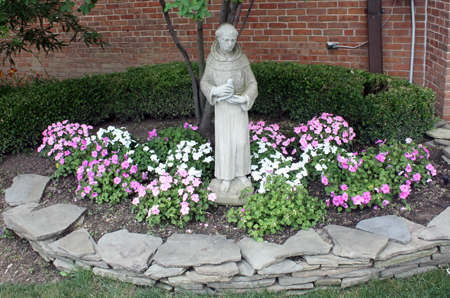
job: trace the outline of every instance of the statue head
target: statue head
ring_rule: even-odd
[[[220,49],[225,53],[230,53],[233,49],[236,43],[238,35],[238,33],[234,26],[228,23],[224,23],[219,26],[219,27],[216,32],[216,37],[219,42],[220,46]]]

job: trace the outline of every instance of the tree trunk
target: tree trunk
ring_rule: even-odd
[[[242,5],[243,7],[242,2],[239,6],[237,14],[235,18],[234,25],[235,28],[237,28],[239,22],[240,14],[241,16],[242,7]]]
[[[223,23],[227,22],[228,20],[229,11],[230,5],[230,1],[233,1],[231,0],[222,0],[221,8],[219,18],[219,26]]]
[[[244,28],[247,21],[249,15],[251,11],[254,1],[255,0],[251,0],[250,5],[247,12],[246,16],[242,24],[241,28],[239,32],[238,37],[238,39],[241,34]]]
[[[242,3],[238,1],[236,2],[231,2],[231,5],[228,17],[228,21],[226,21],[230,24],[233,24],[235,20],[236,16],[236,14],[238,7],[240,7]]]
[[[204,42],[203,38],[204,34],[203,27],[203,21],[198,19],[197,24],[197,38],[199,69],[199,75],[198,79],[199,93],[200,107],[202,114],[205,108],[206,98],[202,92],[199,84],[203,76],[205,67],[204,48]]]

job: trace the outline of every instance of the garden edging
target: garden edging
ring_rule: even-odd
[[[450,262],[450,206],[425,227],[400,217],[392,216],[379,217],[361,221],[355,229],[333,225],[329,225],[320,230],[301,230],[281,245],[264,242],[260,244],[249,238],[244,238],[236,243],[222,235],[173,234],[164,244],[161,238],[122,230],[106,234],[96,243],[85,229],[81,227],[87,209],[70,204],[57,204],[42,209],[35,196],[41,196],[48,179],[34,175],[20,175],[14,179],[12,187],[6,191],[6,202],[13,207],[3,212],[4,223],[19,236],[29,241],[35,251],[48,262],[52,262],[58,270],[66,272],[76,271],[78,267],[93,270],[94,274],[140,285],[160,287],[170,290],[215,293],[231,290],[236,292],[266,289],[273,292],[286,291],[299,294],[318,287],[327,286],[347,287],[373,279],[396,278],[407,277],[433,269],[446,267]]]

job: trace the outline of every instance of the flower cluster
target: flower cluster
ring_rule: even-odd
[[[288,138],[279,131],[280,127],[276,124],[265,125],[267,124],[263,121],[259,121],[255,124],[252,122],[249,123],[250,138],[250,142],[260,141],[261,142],[268,143],[271,147],[276,148],[280,148],[283,154],[288,155],[287,147],[293,142],[294,142],[295,138]],[[290,152],[292,154],[296,154],[296,149]]]
[[[356,135],[353,130],[343,118],[339,116],[332,116],[334,114],[324,113],[319,117],[315,117],[305,124],[300,124],[300,126],[294,128],[294,132],[300,136],[299,142],[301,150],[305,150],[310,143],[314,149],[321,143],[333,143],[339,146],[345,144],[350,144]]]

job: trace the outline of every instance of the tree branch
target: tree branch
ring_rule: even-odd
[[[236,17],[235,16],[234,27],[237,28],[238,24],[242,9],[242,5],[243,6],[241,2],[241,6],[240,4],[238,10]]]
[[[231,2],[229,15],[228,16],[228,20],[227,22],[232,25],[235,20],[237,8],[241,6],[241,2],[238,0],[236,1],[238,2]]]
[[[251,0],[250,5],[248,9],[247,13],[240,30],[237,38],[239,38],[239,37],[241,34],[244,28],[250,13],[254,2],[254,0]]]
[[[229,6],[231,0],[222,0],[221,8],[220,11],[219,22],[219,26],[223,23],[227,22],[229,13]]]

